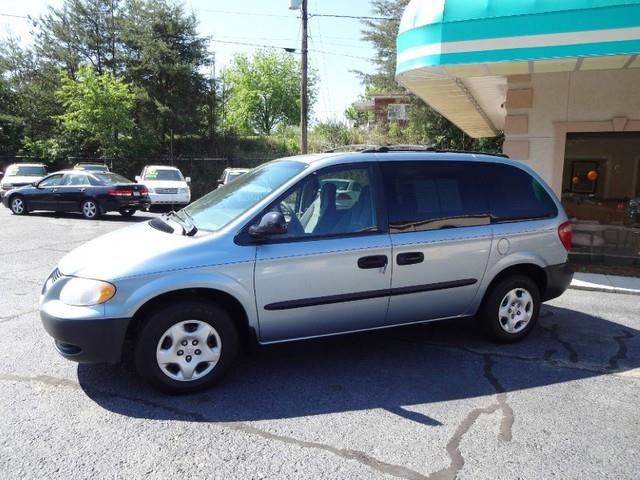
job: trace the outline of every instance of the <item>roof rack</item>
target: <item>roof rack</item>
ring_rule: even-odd
[[[476,151],[440,149],[432,145],[404,144],[371,145],[367,144],[355,144],[353,145],[344,145],[324,152],[327,153],[345,152],[376,153],[399,152],[423,152],[446,153],[472,154],[491,155],[506,158],[510,156],[502,153],[492,153]]]

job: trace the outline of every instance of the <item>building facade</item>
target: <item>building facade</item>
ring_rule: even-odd
[[[534,2],[498,0],[413,0],[404,12],[398,37],[397,80],[472,137],[494,136],[501,129],[505,134],[504,152],[514,159],[525,162],[543,176],[561,198],[570,217],[574,219],[575,251],[589,262],[632,268],[640,263],[640,96],[640,0],[539,0]]]

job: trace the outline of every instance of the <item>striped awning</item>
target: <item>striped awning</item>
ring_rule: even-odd
[[[472,136],[492,136],[500,126],[500,114],[494,100],[506,89],[506,75],[585,70],[631,68],[640,68],[640,18],[640,0],[412,0],[405,10],[397,39],[397,80],[418,95]]]

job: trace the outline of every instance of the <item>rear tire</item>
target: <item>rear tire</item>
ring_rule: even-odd
[[[539,289],[537,285],[531,278],[524,275],[515,275],[504,278],[494,285],[486,294],[478,314],[487,335],[493,340],[506,343],[519,341],[528,335],[533,328],[538,318],[541,304]]]
[[[160,391],[175,394],[190,393],[208,388],[218,382],[234,363],[239,351],[239,338],[238,329],[228,312],[213,302],[194,300],[186,300],[158,308],[145,319],[136,341],[135,356],[136,368],[140,376]]]
[[[15,195],[11,197],[9,205],[11,210],[13,214],[18,215],[26,215],[28,212],[27,204],[23,197],[19,195]]]
[[[100,207],[96,200],[92,199],[87,199],[82,202],[81,207],[81,212],[84,218],[90,220],[98,219],[100,216]]]
[[[137,209],[120,209],[119,212],[123,217],[131,217],[135,214],[136,210]]]

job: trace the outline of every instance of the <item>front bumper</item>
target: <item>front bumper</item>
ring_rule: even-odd
[[[568,262],[567,263],[546,267],[545,270],[547,278],[547,283],[545,291],[543,292],[542,301],[546,301],[560,296],[567,290],[573,278],[574,273]]]
[[[116,363],[120,360],[124,341],[130,319],[126,318],[110,319],[64,319],[53,316],[41,310],[40,314],[43,325],[48,334],[54,338],[56,348],[61,355],[67,359],[83,363]]]

